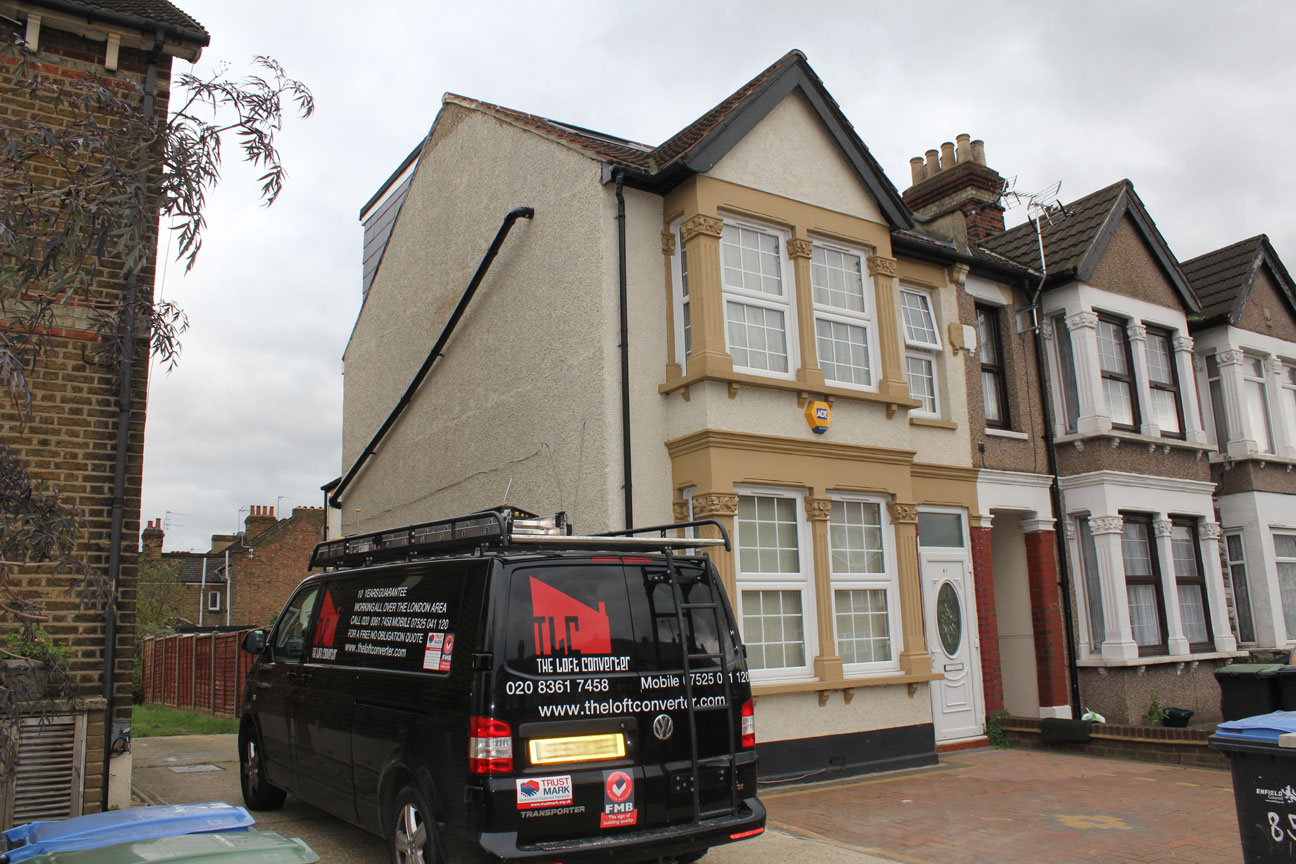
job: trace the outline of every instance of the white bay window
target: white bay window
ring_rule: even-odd
[[[895,569],[890,562],[886,509],[881,500],[839,496],[833,500],[829,520],[830,565],[837,652],[847,671],[858,672],[897,668],[898,643]]]
[[[813,568],[807,540],[803,495],[786,490],[754,488],[740,490],[735,525],[737,580],[742,636],[747,649],[748,663],[755,679],[771,680],[810,677],[816,644],[814,630]]]
[[[720,241],[721,265],[727,350],[737,371],[788,378],[793,377],[794,305],[791,301],[792,281],[786,278],[785,235],[776,229],[725,220]]]
[[[818,360],[828,383],[867,389],[875,388],[876,342],[872,319],[872,285],[863,265],[864,253],[850,248],[816,242],[812,250],[810,271]]]

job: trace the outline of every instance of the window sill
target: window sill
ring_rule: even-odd
[[[911,415],[908,419],[909,425],[914,426],[948,429],[958,429],[958,424],[953,421],[922,417],[916,417]]]
[[[816,692],[820,693],[821,704],[828,694],[834,691],[849,691],[859,688],[907,684],[912,685],[943,679],[943,673],[924,673],[914,674],[895,673],[869,677],[848,678],[834,681],[819,680],[760,684],[753,682],[752,689],[753,696],[760,696]]]
[[[1169,655],[1151,656],[1122,659],[1112,659],[1099,656],[1080,657],[1076,664],[1081,667],[1102,668],[1124,668],[1170,664],[1173,663],[1182,664],[1208,660],[1231,659],[1248,656],[1248,651],[1239,650],[1230,652],[1220,652],[1214,651],[1181,655]]]
[[[1229,456],[1225,454],[1214,453],[1210,454],[1210,461],[1214,464],[1218,463],[1224,465],[1226,470],[1239,463],[1257,463],[1261,467],[1267,464],[1271,464],[1285,466],[1289,472],[1296,466],[1296,457],[1280,456],[1274,454],[1262,453],[1248,453],[1244,456]]]
[[[734,398],[740,388],[745,386],[794,392],[802,396],[816,397],[825,396],[830,402],[839,399],[886,404],[889,418],[898,409],[914,409],[922,403],[906,395],[886,394],[828,385],[811,384],[795,380],[758,376],[737,372],[708,371],[704,370],[669,379],[658,388],[660,394],[665,395],[678,391],[688,400],[690,386],[707,381],[715,381],[728,385],[730,398]]]
[[[1135,446],[1146,446],[1150,453],[1160,448],[1164,453],[1168,453],[1173,449],[1192,451],[1200,458],[1216,450],[1214,444],[1193,442],[1182,439],[1146,435],[1115,429],[1096,432],[1082,433],[1070,433],[1057,437],[1055,441],[1057,445],[1072,444],[1078,450],[1083,450],[1086,445],[1096,445],[1106,442],[1113,450],[1123,443]]]
[[[1015,440],[1029,440],[1030,436],[1026,433],[1012,430],[987,427],[983,430],[983,434],[990,437],[997,437]]]

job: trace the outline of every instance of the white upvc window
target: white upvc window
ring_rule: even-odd
[[[220,590],[210,590],[207,596],[207,611],[220,611],[221,605],[221,594]]]
[[[1278,584],[1287,641],[1296,640],[1296,533],[1273,531],[1273,538]]]
[[[817,644],[815,629],[816,612],[813,589],[813,565],[804,514],[803,493],[777,488],[752,487],[740,490],[735,527],[737,584],[742,635],[753,680],[790,680],[810,677]]]
[[[795,304],[791,302],[793,293],[786,255],[786,233],[774,228],[728,219],[724,223],[720,245],[726,340],[726,346],[735,370],[763,376],[793,378],[795,350]]]
[[[810,271],[818,361],[828,383],[863,389],[876,389],[877,343],[873,320],[873,285],[864,265],[867,252],[847,246],[816,241],[812,250]]]
[[[901,307],[904,337],[907,348],[906,359],[906,370],[911,396],[921,403],[919,407],[911,410],[911,414],[934,417],[939,416],[938,386],[936,357],[941,348],[939,332],[932,309],[930,295],[923,291],[904,287],[901,291]]]
[[[846,670],[856,674],[898,669],[900,638],[895,560],[890,541],[890,526],[884,502],[881,498],[833,494],[829,523],[830,565],[836,648]]]
[[[681,226],[682,222],[678,220],[670,226],[675,242],[675,253],[671,259],[675,350],[675,359],[687,372],[687,360],[691,355],[691,316],[690,312],[687,255]]]
[[[1274,453],[1274,436],[1265,370],[1265,362],[1263,358],[1248,354],[1243,361],[1243,373],[1246,413],[1250,436],[1256,443],[1258,451],[1262,453]]]

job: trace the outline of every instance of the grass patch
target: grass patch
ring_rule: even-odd
[[[238,718],[223,716],[215,716],[202,712],[182,710],[152,704],[133,706],[131,735],[135,738],[180,735],[215,734],[238,733]]]

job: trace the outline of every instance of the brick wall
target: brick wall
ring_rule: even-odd
[[[108,569],[118,411],[115,371],[99,364],[95,357],[98,344],[91,312],[124,296],[123,259],[101,260],[100,274],[87,291],[56,308],[52,326],[43,333],[45,348],[28,374],[33,393],[33,422],[23,431],[9,401],[0,404],[0,440],[16,448],[35,478],[58,490],[63,500],[83,512],[86,525],[75,554],[104,574]],[[107,708],[111,718],[128,723],[130,717],[137,568],[136,538],[140,529],[140,499],[148,367],[148,339],[142,339],[133,358],[132,410],[129,415],[115,667],[112,676],[113,703]],[[42,625],[69,650],[69,664],[75,695],[88,699],[102,695],[106,631],[106,610],[80,607],[74,576],[47,568],[17,568],[10,580],[15,590],[43,601],[51,619]],[[67,79],[86,74],[104,75],[105,45],[48,27],[42,28],[39,48],[43,75]],[[0,126],[16,127],[33,120],[54,124],[71,123],[71,113],[8,88],[0,91]],[[84,812],[97,812],[101,805],[103,714],[91,723],[87,752]],[[143,85],[148,57],[143,52],[122,47],[118,72],[109,76]],[[163,55],[158,61],[156,116],[164,120],[168,106],[171,57]],[[145,263],[137,288],[147,298],[153,291],[156,223],[145,245]],[[160,177],[160,164],[149,176],[150,187],[156,190]],[[5,37],[17,31],[14,25],[0,18]],[[13,629],[13,621],[0,617],[0,629]],[[0,329],[10,324],[0,316]],[[51,169],[50,182],[60,179]]]
[[[1037,668],[1039,698],[1041,706],[1059,706],[1068,704],[1064,622],[1062,618],[1056,559],[1056,534],[1051,531],[1024,532]]]
[[[245,542],[253,549],[250,554],[246,551],[230,555],[231,597],[231,626],[259,627],[267,625],[282,608],[292,591],[308,573],[309,560],[315,545],[321,541],[324,516],[322,508],[300,507],[294,509],[291,517],[254,536],[249,535]]]
[[[985,711],[988,716],[1004,708],[997,616],[995,602],[993,566],[991,548],[992,529],[988,527],[972,527],[970,531],[972,558],[976,597]]]

